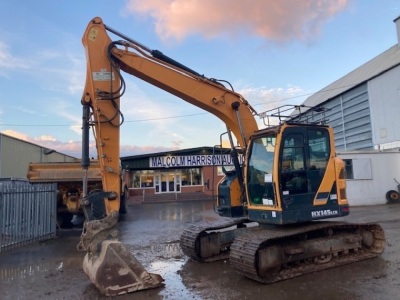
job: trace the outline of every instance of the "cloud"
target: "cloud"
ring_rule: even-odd
[[[178,126],[180,119],[173,116],[184,115],[188,114],[183,110],[188,106],[193,109],[192,105],[185,105],[184,101],[178,100],[163,91],[156,89],[152,89],[152,96],[148,95],[145,90],[138,87],[133,80],[126,78],[128,88],[126,93],[121,100],[121,109],[124,115],[125,122],[121,128],[121,135],[127,140],[137,138],[137,129],[146,127],[146,141],[156,140],[164,145],[171,145],[172,148],[177,147],[184,139],[179,132],[183,129]],[[145,125],[151,123],[150,127]],[[178,101],[179,105],[175,105]]]
[[[4,134],[21,140],[28,141],[29,141],[29,136],[25,134],[12,130],[5,130],[1,132]]]
[[[29,109],[20,105],[16,106],[10,106],[14,109],[27,114],[36,114],[36,111]]]
[[[79,62],[75,62],[77,61],[71,57],[71,61],[74,63],[74,67],[70,69],[66,75],[69,79],[68,91],[73,95],[77,95],[81,94],[84,89],[85,77],[86,76],[84,70],[79,67],[85,64],[84,63],[83,60]]]
[[[77,135],[81,136],[82,130],[82,115],[81,111],[82,107],[77,98],[75,102],[69,102],[62,99],[52,99],[52,105],[48,107],[49,112],[69,121],[72,124],[69,126],[70,130],[77,134]]]
[[[4,71],[4,69],[28,69],[30,64],[26,61],[17,57],[13,56],[9,50],[9,46],[5,43],[2,41],[0,41],[0,76],[7,76],[7,75]]]
[[[120,156],[123,157],[129,156],[146,154],[153,153],[164,152],[176,150],[181,149],[178,147],[171,147],[151,146],[143,146],[141,147],[133,145],[122,145],[120,149]]]
[[[289,41],[293,39],[302,40],[312,39],[319,34],[323,25],[334,15],[344,10],[350,0],[339,0],[335,1],[327,0],[261,0],[243,1],[221,0],[128,0],[126,7],[128,12],[138,15],[150,16],[154,21],[157,34],[164,40],[171,39],[181,40],[190,35],[199,34],[208,38],[214,38],[221,35],[236,36],[240,34],[248,34],[270,40],[280,42]]]
[[[287,87],[270,88],[249,86],[243,87],[237,91],[241,94],[250,102],[253,107],[259,114],[279,107],[285,105],[299,105],[304,101],[307,94],[303,89],[297,86],[288,85]],[[264,121],[261,118],[256,117],[260,129],[265,127]],[[276,118],[270,118],[269,121],[272,124],[277,124],[279,120]],[[290,115],[290,112],[286,113]]]
[[[286,87],[269,88],[265,87],[246,86],[239,89],[238,92],[245,97],[257,111],[261,111],[263,109],[267,109],[272,108],[290,103],[291,104],[299,104],[305,99],[306,93],[301,87],[290,85]]]
[[[54,136],[48,135],[42,135],[38,137],[31,137],[23,133],[17,131],[11,130],[3,130],[2,133],[9,136],[28,142],[35,144],[42,147],[55,150],[60,153],[72,156],[77,158],[81,158],[82,145],[81,141],[72,140],[65,142],[58,141]],[[179,147],[146,146],[126,145],[120,145],[120,156],[128,156],[169,151],[179,149]],[[90,151],[89,156],[95,158],[97,157],[95,141],[90,141],[89,146]]]
[[[35,57],[36,65],[37,70],[35,74],[35,80],[40,81],[42,90],[71,95],[78,95],[84,90],[85,76],[85,71],[84,67],[85,63],[83,57],[75,56],[67,51],[56,54],[53,52],[48,51],[45,53],[37,53]],[[32,73],[28,73],[28,75],[33,75]],[[53,80],[49,80],[50,77]],[[77,101],[79,104],[79,99]]]
[[[0,76],[7,78],[11,77],[11,72],[22,72],[17,76],[30,76],[42,83],[42,89],[49,91],[53,91],[65,93],[67,91],[73,95],[81,93],[84,87],[85,77],[84,67],[85,62],[83,53],[75,54],[67,49],[60,50],[58,49],[30,49],[30,53],[25,56],[12,55],[12,47],[17,49],[20,45],[11,46],[0,40]]]
[[[54,142],[56,141],[56,138],[54,136],[46,135],[42,135],[38,138],[35,138],[36,141]]]
[[[58,152],[76,157],[81,157],[81,141],[74,141],[62,142],[57,140],[54,136],[50,135],[42,135],[38,137],[32,137],[20,132],[13,130],[3,130],[2,133],[9,136],[47,148],[56,150]]]

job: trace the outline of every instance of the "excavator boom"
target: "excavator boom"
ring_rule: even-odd
[[[116,76],[117,69],[112,70],[108,50],[112,42],[106,33],[104,24],[99,18],[95,18],[89,24],[83,36],[82,41],[86,51],[87,65],[86,83],[81,102],[83,106],[82,126],[83,130],[82,165],[85,173],[83,181],[83,195],[81,202],[86,219],[80,241],[77,248],[81,251],[87,251],[83,263],[83,269],[93,283],[101,293],[107,296],[114,296],[145,289],[154,288],[162,286],[164,280],[160,275],[149,273],[146,270],[127,248],[119,241],[117,227],[121,202],[121,180],[119,156],[119,127],[122,123],[123,117],[119,109],[120,105],[120,78]],[[89,127],[93,127],[102,179],[102,189],[87,194],[87,179],[90,162],[89,155]]]

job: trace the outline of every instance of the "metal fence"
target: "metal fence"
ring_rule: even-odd
[[[0,181],[0,252],[41,240],[52,238],[56,236],[56,212],[57,187],[55,183],[35,184],[20,180]]]

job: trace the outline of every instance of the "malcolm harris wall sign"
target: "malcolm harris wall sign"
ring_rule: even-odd
[[[149,157],[149,164],[150,168],[165,168],[184,167],[207,166],[229,166],[233,165],[233,160],[229,154],[222,155],[201,155],[179,156],[171,156]],[[239,161],[241,165],[243,161],[243,155],[239,155]]]

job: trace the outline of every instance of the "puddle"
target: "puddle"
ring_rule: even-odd
[[[164,298],[162,299],[202,299],[201,297],[193,293],[186,288],[182,281],[180,274],[181,269],[186,260],[182,259],[178,260],[173,259],[166,261],[156,261],[151,263],[149,268],[150,272],[157,273],[161,275],[164,279],[166,288],[162,289],[158,294]]]
[[[162,260],[177,259],[182,259],[186,257],[180,247],[179,242],[175,241],[171,242],[161,243],[157,244],[153,244],[145,246],[129,245],[124,244],[136,258],[143,263],[148,265],[154,261]]]
[[[179,242],[173,241],[175,242],[168,242],[164,244],[151,245],[150,247],[151,251],[155,253],[158,256],[164,258],[181,258],[185,255],[184,254],[180,247]]]
[[[48,259],[35,263],[30,263],[25,260],[20,260],[17,264],[13,264],[9,266],[2,264],[0,267],[0,281],[10,281],[22,279],[25,279],[29,277],[40,276],[44,274],[54,274],[58,272],[63,272],[67,270],[81,270],[82,258],[80,257],[73,257],[71,258],[66,258],[63,260]]]
[[[152,273],[156,273],[160,275],[164,278],[165,287],[158,292],[158,295],[163,299],[201,299],[203,298],[188,290],[182,281],[181,274],[182,268],[188,259],[180,248],[179,241],[172,241],[163,243],[154,244],[144,247],[138,248],[134,250],[130,248],[135,257],[139,259],[143,264],[148,272]]]
[[[0,270],[0,280],[4,280],[11,281],[18,279],[25,279],[25,278],[46,272],[53,268],[53,264],[52,264],[48,262],[43,262],[42,264],[38,264],[25,266],[9,267],[10,268],[5,267],[5,268],[1,267]]]

